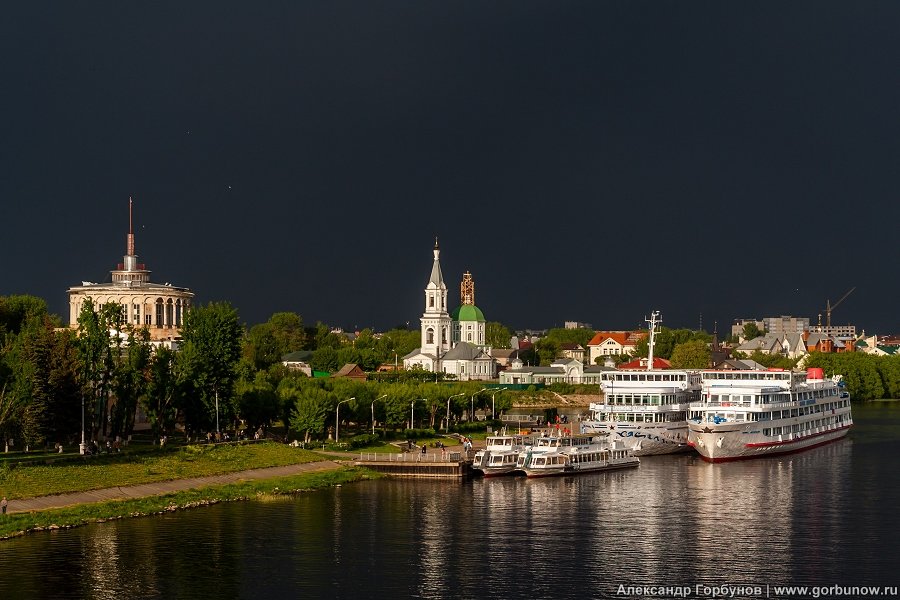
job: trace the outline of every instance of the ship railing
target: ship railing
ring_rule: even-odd
[[[796,402],[772,403],[763,403],[759,402],[755,403],[747,402],[697,402],[690,404],[689,408],[699,410],[710,408],[750,408],[763,410],[793,408],[798,408],[799,404]]]
[[[591,405],[591,410],[595,412],[656,412],[684,410],[693,405],[689,403],[685,403],[677,404],[673,403],[671,404],[595,404]]]

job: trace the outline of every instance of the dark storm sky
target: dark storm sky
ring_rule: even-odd
[[[159,281],[193,288],[200,302],[228,299],[250,325],[286,309],[333,325],[386,328],[421,317],[434,237],[440,235],[443,271],[455,306],[462,271],[474,273],[478,303],[488,318],[516,327],[548,327],[579,319],[600,328],[636,327],[655,308],[670,327],[727,327],[734,318],[789,314],[814,317],[855,285],[832,319],[879,333],[898,332],[897,206],[900,153],[900,2],[807,2],[321,1],[279,2],[17,2],[5,7],[0,25],[0,198],[4,223],[0,240],[0,294],[27,293],[46,297],[52,311],[66,315],[66,288],[83,280],[104,281],[125,251],[128,196],[134,196],[138,254]]]

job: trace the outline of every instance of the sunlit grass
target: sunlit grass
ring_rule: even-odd
[[[10,514],[0,518],[0,539],[35,531],[71,527],[118,518],[143,516],[203,506],[220,502],[253,499],[262,500],[314,490],[359,480],[379,478],[378,474],[365,469],[345,467],[337,469],[300,474],[263,480],[245,481],[142,498],[101,502],[66,508],[26,513]]]
[[[206,476],[251,469],[321,461],[322,457],[311,452],[276,443],[259,443],[243,445],[219,445],[187,446],[147,453],[87,457],[81,460],[52,464],[9,467],[0,464],[0,493],[14,499],[131,485],[176,479]]]

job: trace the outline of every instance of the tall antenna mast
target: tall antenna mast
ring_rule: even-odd
[[[649,325],[649,340],[648,349],[649,347],[648,357],[647,370],[651,370],[653,368],[655,336],[655,330],[657,325],[662,322],[659,311],[652,311],[650,319],[644,319]]]
[[[133,202],[131,197],[129,197],[129,232],[127,238],[127,249],[126,254],[129,256],[133,256],[135,253],[134,235],[133,231],[132,206]]]

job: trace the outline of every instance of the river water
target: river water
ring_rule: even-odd
[[[36,598],[606,598],[641,596],[616,594],[631,586],[690,586],[692,598],[697,585],[872,585],[900,585],[900,401],[853,405],[855,426],[843,441],[795,455],[712,465],[688,454],[644,458],[638,470],[549,479],[498,478],[461,483],[400,480],[364,482],[283,499],[230,503],[163,516],[124,520],[70,530],[36,534],[0,543],[0,595],[1,599]]]

